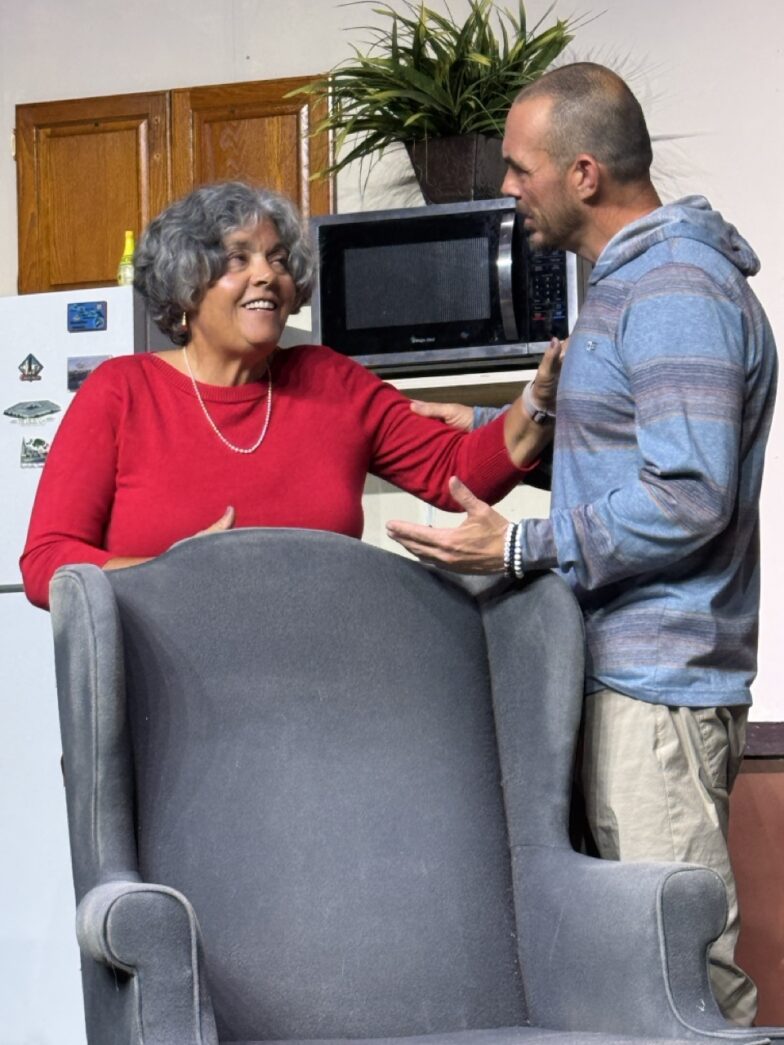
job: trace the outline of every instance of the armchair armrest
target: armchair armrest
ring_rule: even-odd
[[[519,846],[513,849],[521,955],[531,1016],[534,1024],[554,1028],[672,1038],[709,1037],[753,1042],[769,1039],[766,1030],[738,1028],[725,1020],[712,994],[708,979],[707,949],[723,928],[726,917],[726,896],[720,876],[704,867],[670,863],[624,863],[594,859],[565,849]]]
[[[81,950],[98,962],[129,975],[128,988],[133,996],[132,1004],[123,1006],[124,1017],[133,1021],[136,1035],[128,1034],[128,1040],[139,1040],[152,1045],[218,1045],[212,1008],[205,982],[198,925],[191,905],[182,894],[171,888],[129,880],[116,880],[97,885],[85,895],[77,910],[77,936]],[[122,1034],[117,1033],[113,1040],[126,1040]]]

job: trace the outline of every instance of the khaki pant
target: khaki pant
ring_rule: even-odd
[[[733,961],[739,926],[736,889],[727,846],[729,793],[742,760],[747,714],[746,707],[690,708],[651,704],[605,689],[586,697],[584,716],[583,785],[588,821],[601,857],[627,861],[654,860],[700,863],[718,872],[725,882],[728,902],[728,921],[723,933],[710,949],[710,975],[714,994],[726,1017],[740,1025],[750,1026],[756,1013],[756,986]]]

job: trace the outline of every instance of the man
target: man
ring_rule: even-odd
[[[516,529],[454,479],[453,489],[468,513],[461,527],[442,530],[392,522],[388,533],[423,559],[466,572],[557,568],[570,583],[585,613],[587,654],[583,784],[590,826],[602,857],[627,860],[661,859],[705,863],[723,875],[730,912],[725,931],[710,951],[712,984],[721,1008],[737,1024],[750,1025],[756,1012],[756,988],[733,961],[739,916],[727,848],[728,795],[742,755],[751,682],[755,674],[759,593],[758,510],[764,451],[775,398],[776,349],[768,321],[746,281],[760,266],[750,246],[699,196],[663,207],[650,178],[651,144],[640,105],[623,81],[604,67],[584,62],[552,71],[521,92],[509,112],[503,146],[508,169],[502,191],[517,198],[532,245],[569,248],[594,263],[589,289],[564,361],[558,393],[551,518],[522,520]],[[419,408],[457,422],[460,408]]]

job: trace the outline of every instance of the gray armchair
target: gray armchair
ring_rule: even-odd
[[[707,981],[706,948],[724,923],[724,889],[713,872],[688,866],[606,863],[575,853],[567,838],[571,772],[581,705],[582,635],[580,614],[566,586],[549,574],[516,586],[492,585],[475,597],[442,574],[344,537],[307,531],[243,530],[185,541],[152,563],[109,574],[87,565],[61,569],[52,583],[52,607],[69,820],[89,1045],[198,1045],[416,1039],[416,1045],[553,1045],[659,1039],[766,1038],[730,1028],[714,1004]]]

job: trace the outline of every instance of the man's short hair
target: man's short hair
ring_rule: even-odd
[[[641,106],[624,80],[606,67],[593,63],[584,62],[570,64],[551,70],[520,91],[513,104],[538,97],[547,97],[553,101],[547,149],[555,162],[565,167],[581,152],[589,153],[605,166],[617,181],[624,183],[648,179],[652,158],[651,142]]]

